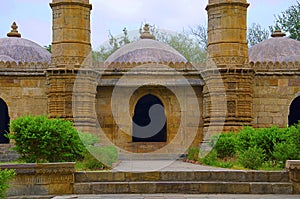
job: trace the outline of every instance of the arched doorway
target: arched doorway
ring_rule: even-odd
[[[290,106],[289,114],[288,118],[288,122],[289,124],[287,125],[291,126],[295,124],[297,124],[300,119],[300,96],[298,96],[298,97],[294,99]]]
[[[133,128],[132,137],[132,142],[166,142],[167,138],[166,134],[167,126],[166,117],[163,104],[160,99],[153,95],[149,94],[139,99],[134,110],[133,123],[132,130]]]
[[[7,105],[4,100],[0,98],[0,144],[5,144],[9,143],[9,139],[5,136],[8,132],[9,134],[9,123],[10,117],[9,119],[8,109]]]

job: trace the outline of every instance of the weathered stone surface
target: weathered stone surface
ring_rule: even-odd
[[[8,192],[8,196],[36,195],[41,195],[64,194],[72,194],[74,191],[74,181],[75,163],[51,163],[47,164],[21,164],[1,165],[0,168],[4,169],[6,168],[10,169],[14,169],[17,175],[14,179],[11,187]]]

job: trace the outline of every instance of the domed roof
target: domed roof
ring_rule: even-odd
[[[135,42],[130,43],[117,50],[117,51],[107,58],[106,63],[118,63],[116,62],[123,63],[161,63],[168,62],[179,63],[183,62],[185,63],[188,61],[181,54],[170,46],[164,43],[154,40],[154,36],[149,33],[148,25],[145,25],[144,30],[141,36],[141,39]]]
[[[287,62],[300,62],[300,41],[284,37],[286,35],[280,31],[276,30],[274,34],[272,34],[272,38],[266,40],[260,43],[255,45],[249,49],[249,61],[252,62],[280,62],[278,63]]]
[[[15,23],[13,23],[11,32],[7,34],[8,38],[0,38],[0,61],[2,61],[7,62],[7,61],[11,62],[15,61],[16,63],[21,62],[26,63],[24,62],[32,63],[30,62],[38,63],[36,62],[46,63],[50,63],[51,59],[51,54],[44,48],[34,42],[31,41],[26,39],[21,38],[21,34],[17,32],[17,27]]]

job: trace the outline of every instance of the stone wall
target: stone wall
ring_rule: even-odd
[[[15,151],[11,149],[14,146],[11,144],[0,144],[0,162],[9,162],[17,159],[19,156]]]
[[[202,140],[202,130],[203,128],[202,115],[193,115],[197,113],[185,111],[186,110],[196,108],[198,105],[202,114],[202,87],[194,87],[195,93],[197,93],[197,104],[193,104],[190,102],[186,101],[186,106],[190,106],[190,108],[185,109],[179,105],[177,98],[173,92],[162,86],[145,86],[137,89],[130,98],[128,107],[126,104],[126,100],[122,96],[118,97],[118,103],[112,105],[112,97],[113,87],[98,87],[97,99],[96,106],[99,123],[104,134],[100,139],[103,143],[108,143],[110,142],[126,151],[137,153],[155,152],[162,153],[175,153],[181,150],[189,143],[197,147]],[[135,106],[138,100],[146,94],[151,94],[157,96],[162,102],[164,106],[167,119],[167,142],[147,142],[147,144],[142,142],[132,142],[132,123],[131,118],[133,115]],[[176,92],[185,93],[185,87],[177,87]],[[122,91],[125,96],[130,88],[123,87]],[[113,115],[112,106],[115,106],[116,114]],[[129,110],[130,118],[125,112]],[[107,142],[102,140],[107,140]]]
[[[55,195],[72,194],[73,192],[75,167],[75,163],[56,163],[38,164],[32,163],[34,164],[19,164],[1,165],[0,168],[3,169],[14,169],[17,174],[12,183],[12,187],[8,191],[8,196],[21,196],[44,195]]]
[[[253,127],[269,127],[273,125],[276,125],[280,127],[286,127],[288,123],[289,108],[291,103],[300,91],[300,85],[299,72],[292,70],[297,66],[291,63],[287,67],[285,63],[279,64],[266,63],[264,64],[255,64],[256,73],[254,81],[253,106]]]
[[[12,75],[6,75],[0,74],[0,93],[1,93],[0,97],[7,103],[9,111],[10,119],[12,120],[23,115],[29,115],[27,114],[38,115],[47,115],[47,97],[46,92],[47,88],[46,79],[45,75],[31,73],[30,75],[26,74],[27,75],[16,73]]]

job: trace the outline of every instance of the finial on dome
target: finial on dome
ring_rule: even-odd
[[[274,38],[277,37],[284,37],[287,35],[280,30],[275,30],[275,32],[270,36]]]
[[[142,32],[140,38],[143,39],[155,39],[155,38],[150,32],[149,24],[145,24],[143,28],[144,31]]]
[[[11,32],[7,33],[7,36],[10,37],[21,37],[21,35],[18,31],[18,29],[17,31],[18,27],[16,23],[17,22],[13,22],[13,24],[11,26],[12,29]]]

